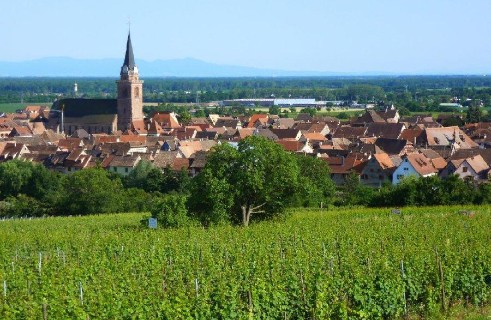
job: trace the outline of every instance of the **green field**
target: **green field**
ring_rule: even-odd
[[[299,210],[283,221],[261,222],[246,228],[226,226],[207,229],[195,227],[178,230],[152,230],[142,227],[139,222],[146,214],[128,214],[4,221],[0,221],[0,319],[7,319],[233,319],[376,319],[461,318],[488,319],[491,299],[491,206],[481,207],[404,208],[401,214],[394,214],[388,209],[350,209],[327,211]],[[463,209],[472,211],[472,217],[458,213]]]
[[[25,106],[30,105],[37,105],[39,104],[32,103],[30,104],[26,103],[20,104],[22,103],[0,103],[0,112],[11,113],[12,113],[19,109],[23,109]]]

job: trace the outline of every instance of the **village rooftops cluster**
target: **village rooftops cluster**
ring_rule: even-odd
[[[205,166],[207,153],[217,144],[228,143],[235,147],[240,140],[252,135],[261,136],[280,144],[286,151],[317,157],[329,164],[332,179],[338,184],[343,184],[351,173],[357,174],[364,185],[379,187],[386,182],[396,184],[408,176],[424,177],[438,175],[443,178],[455,173],[462,178],[480,182],[487,181],[491,162],[491,129],[491,123],[481,123],[469,124],[462,128],[455,126],[443,127],[430,116],[401,118],[395,108],[388,108],[381,111],[367,110],[345,123],[333,117],[313,117],[307,114],[299,114],[296,119],[282,118],[275,115],[257,114],[250,116],[227,117],[210,114],[208,118],[194,118],[186,125],[180,124],[174,112],[157,112],[151,117],[135,121],[132,130],[119,131],[114,134],[92,133],[80,128],[75,130],[70,136],[48,129],[51,113],[48,108],[40,106],[29,106],[20,112],[3,115],[0,119],[0,161],[19,159],[40,163],[53,170],[68,173],[99,165],[112,172],[124,175],[129,174],[141,160],[148,160],[160,169],[185,170],[193,177]]]

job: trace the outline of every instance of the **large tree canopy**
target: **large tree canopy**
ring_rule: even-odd
[[[117,212],[120,207],[122,189],[122,185],[119,178],[113,180],[108,172],[101,168],[90,168],[79,171],[68,176],[64,182],[64,188],[65,192],[63,202],[64,202],[65,214],[85,214],[104,213]]]
[[[205,224],[216,223],[225,220],[236,222],[240,222],[246,227],[249,223],[252,216],[260,218],[270,217],[282,213],[287,206],[298,202],[297,192],[315,194],[317,199],[321,199],[331,189],[330,185],[318,191],[306,190],[306,186],[310,189],[318,187],[317,183],[308,183],[312,174],[302,175],[300,169],[305,166],[293,155],[287,152],[279,145],[261,137],[251,136],[239,142],[238,147],[234,148],[227,144],[220,145],[213,150],[204,169],[195,180],[190,201],[190,208]],[[329,172],[327,166],[317,166],[314,171],[327,177]]]

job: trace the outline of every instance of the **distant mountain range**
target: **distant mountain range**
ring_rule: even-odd
[[[148,61],[140,60],[136,61],[140,71],[141,78],[150,77],[264,77],[307,76],[346,76],[361,75],[365,76],[382,75],[394,75],[386,72],[347,73],[331,72],[303,71],[291,71],[267,69],[228,65],[215,64],[191,58],[180,59]],[[54,57],[27,61],[13,62],[4,62],[0,61],[0,77],[118,77],[122,63],[122,59],[78,59],[63,57]]]

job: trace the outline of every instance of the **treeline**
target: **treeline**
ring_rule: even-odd
[[[417,106],[430,106],[449,101],[452,97],[459,97],[463,103],[468,99],[482,101],[486,105],[491,105],[491,78],[483,76],[383,76],[379,77],[340,77],[276,78],[145,78],[144,97],[146,102],[180,103],[205,102],[245,98],[313,98],[319,100],[337,100],[367,102],[392,103],[402,106],[412,103]],[[83,97],[92,98],[97,97],[116,98],[115,78],[0,78],[0,103],[17,103],[21,101],[36,103],[50,103],[56,98],[72,96],[74,82],[78,83],[79,94]]]
[[[220,145],[211,153],[203,171],[191,180],[186,171],[162,170],[145,161],[141,161],[128,176],[122,177],[98,167],[86,169],[66,175],[50,171],[41,165],[19,160],[8,161],[0,164],[0,217],[32,217],[50,215],[79,215],[116,212],[151,211],[161,224],[168,227],[176,227],[191,223],[200,223],[207,226],[221,224],[248,224],[251,219],[257,220],[275,217],[284,213],[287,207],[327,205],[332,202],[335,188],[330,178],[327,164],[315,158],[294,155],[284,151],[281,146],[263,138],[249,137],[239,143],[238,150],[227,144]]]
[[[210,153],[205,167],[195,178],[189,178],[187,171],[161,170],[148,161],[141,161],[128,176],[122,177],[98,167],[86,169],[66,175],[51,171],[41,165],[19,160],[8,161],[0,164],[0,217],[33,217],[57,215],[79,215],[122,212],[151,212],[164,227],[180,227],[192,224],[200,224],[205,226],[227,224],[241,224],[246,226],[252,221],[284,216],[287,208],[298,207],[356,206],[379,207],[388,207],[481,204],[491,204],[491,184],[478,184],[452,176],[443,180],[435,176],[420,179],[408,178],[395,186],[388,184],[376,190],[361,184],[357,175],[351,174],[342,187],[335,188],[327,164],[318,158],[287,153],[280,145],[260,137],[252,136],[239,142],[237,149],[225,143],[218,146]]]
[[[371,188],[361,184],[357,175],[352,174],[347,180],[344,186],[338,191],[339,195],[334,204],[340,206],[394,207],[415,206],[431,206],[442,205],[491,204],[491,183],[476,184],[473,180],[464,180],[455,175],[451,175],[445,179],[441,179],[437,176],[433,176],[421,178],[409,177],[405,178],[402,182],[396,185],[387,184],[378,189]]]

